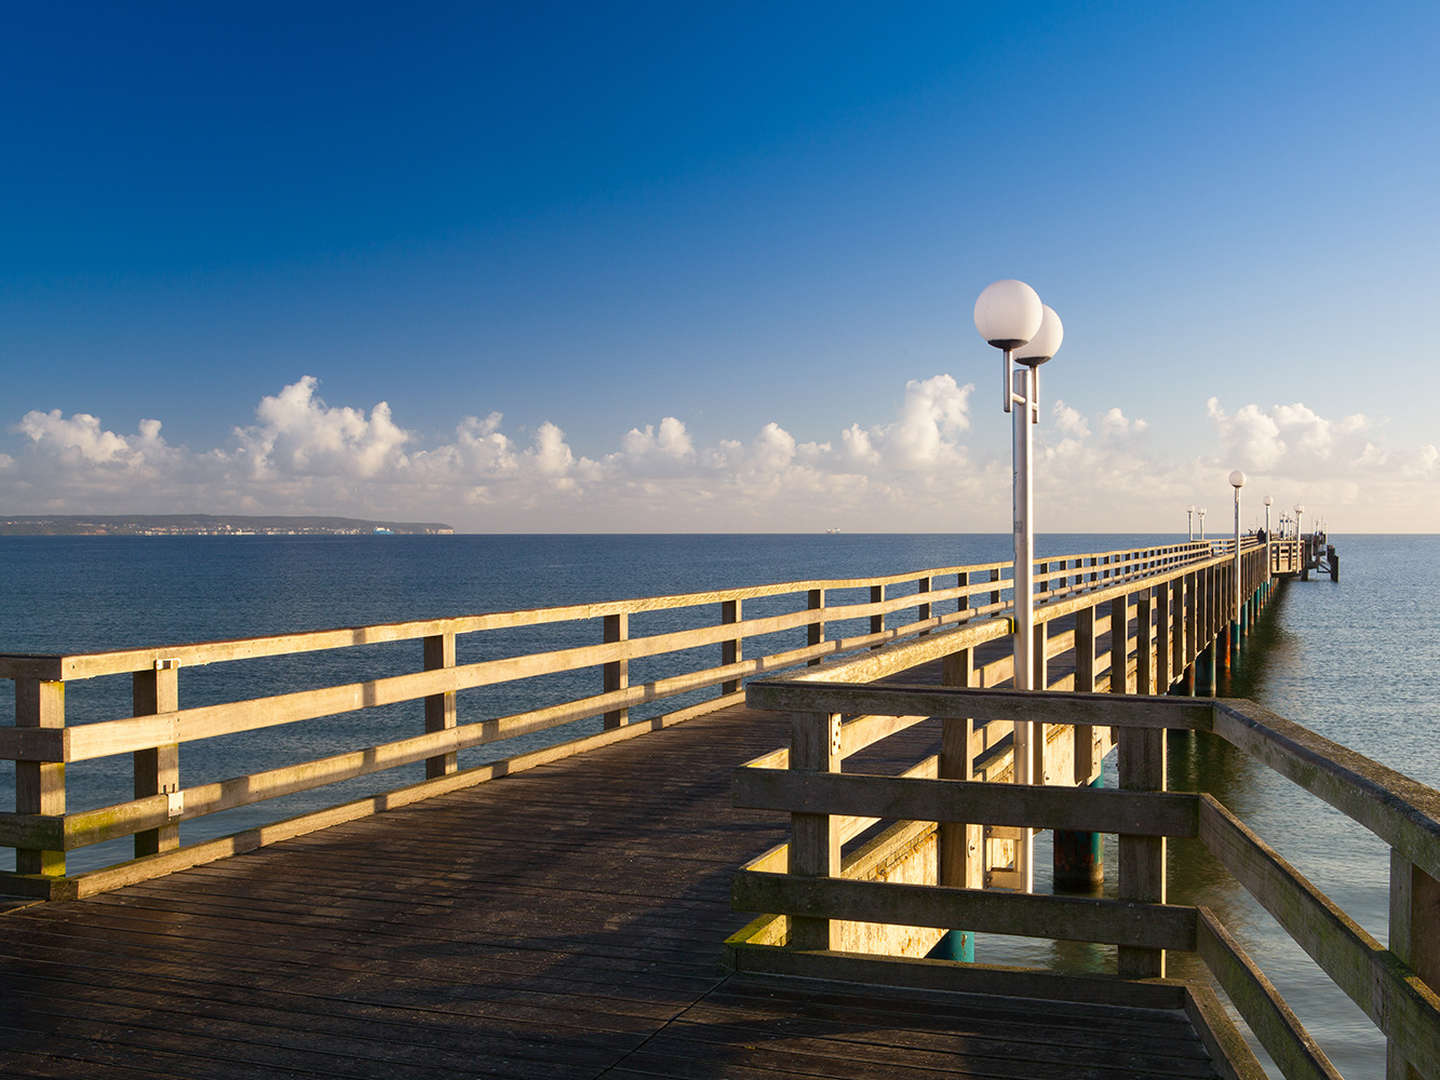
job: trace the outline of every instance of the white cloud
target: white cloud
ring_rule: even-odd
[[[1142,419],[1131,420],[1125,417],[1120,407],[1112,407],[1101,417],[1100,424],[1102,433],[1107,437],[1116,438],[1134,434],[1141,434],[1148,429],[1148,422]]]
[[[851,463],[872,467],[882,464],[890,469],[904,472],[925,471],[943,464],[957,464],[961,458],[954,437],[970,429],[968,410],[973,384],[959,386],[949,374],[940,374],[925,380],[908,381],[900,416],[894,423],[869,429],[853,424],[842,433],[842,441]]]
[[[110,465],[128,469],[141,467],[147,459],[164,452],[165,444],[160,435],[161,421],[146,418],[138,424],[136,435],[127,437],[102,428],[99,418],[87,413],[76,413],[66,418],[58,408],[47,412],[29,411],[21,419],[15,429],[43,451],[69,461],[80,463]]]
[[[1063,435],[1078,438],[1083,438],[1089,436],[1090,428],[1088,423],[1080,412],[1067,404],[1062,399],[1056,399],[1052,411],[1055,427]]]
[[[367,417],[364,411],[348,407],[329,408],[315,393],[319,380],[308,375],[281,390],[280,394],[264,397],[255,411],[258,424],[235,432],[257,478],[275,473],[371,478],[388,469],[403,468],[408,462],[401,448],[412,436],[394,424],[388,403],[378,402]]]
[[[575,450],[561,426],[547,420],[526,436],[507,433],[501,413],[462,418],[451,435],[423,446],[382,401],[371,407],[331,406],[319,397],[317,380],[306,375],[258,402],[252,424],[234,429],[227,445],[198,451],[166,444],[159,420],[143,419],[132,434],[118,434],[90,413],[27,411],[10,429],[17,445],[0,450],[0,502],[13,512],[224,512],[321,513],[450,521],[463,529],[731,530],[820,528],[1003,531],[1009,519],[1009,439],[975,457],[964,443],[973,388],[943,374],[906,383],[903,403],[889,423],[849,423],[831,438],[802,440],[775,420],[749,435],[699,443],[681,418],[670,415],[617,432],[613,449],[590,458]],[[1189,457],[1141,439],[1148,426],[1117,406],[1090,418],[1058,399],[1037,430],[1037,514],[1042,530],[1151,530],[1168,527],[1180,506],[1228,496],[1224,474],[1238,465],[1252,474],[1253,489],[1322,508],[1333,524],[1345,508],[1394,513],[1399,527],[1440,529],[1440,449],[1387,447],[1363,414],[1329,420],[1301,402],[1267,409],[1248,403],[1229,413],[1213,398],[1206,405],[1215,439],[1204,455]]]
[[[1244,405],[1233,414],[1227,414],[1214,396],[1207,401],[1207,413],[1216,430],[1223,456],[1245,470],[1269,471],[1287,477],[1331,474],[1354,467],[1380,464],[1383,454],[1366,435],[1373,426],[1366,416],[1356,413],[1331,422],[1303,403],[1271,406],[1267,411],[1254,403]]]

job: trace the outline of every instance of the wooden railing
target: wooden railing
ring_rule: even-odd
[[[1299,573],[1304,567],[1304,558],[1301,539],[1293,538],[1270,540],[1271,564],[1271,573],[1276,574],[1290,574]]]
[[[1196,837],[1387,1036],[1391,1080],[1440,1075],[1440,793],[1247,701],[1044,693],[792,680],[751,683],[749,704],[792,714],[794,735],[788,753],[770,754],[736,771],[735,805],[791,814],[791,841],[746,865],[733,880],[735,909],[766,913],[726,943],[729,963],[740,970],[1032,996],[1202,1007],[1203,993],[1164,980],[1166,949],[1196,953],[1287,1078],[1338,1078],[1338,1073],[1257,965],[1211,908],[1167,903],[1165,869],[1167,837]],[[1166,730],[1210,731],[1336,808],[1380,837],[1391,849],[1390,945],[1385,948],[1212,796],[1166,791]],[[1103,725],[1117,730],[1119,790],[986,782],[946,771],[945,753],[896,776],[840,771],[845,756],[906,726],[896,718],[938,717],[945,726],[943,746],[964,746],[963,761],[990,737],[980,733],[1020,721],[1053,726]],[[1118,900],[985,890],[964,867],[966,833],[978,824],[1114,833],[1119,837]],[[1096,977],[840,951],[839,929],[855,921],[1105,943],[1118,947],[1116,976]],[[875,822],[888,823],[891,844],[913,843],[918,829],[939,827],[939,884],[899,884],[868,879],[841,852],[841,843]],[[1231,1076],[1265,1076],[1245,1044],[1232,1040],[1211,1050],[1232,1063]],[[1227,1026],[1212,1010],[1195,1025],[1208,1040]]]
[[[912,641],[921,647],[896,654],[913,663],[959,649],[946,630],[984,624],[985,641],[1006,636],[1010,564],[988,563],[861,579],[820,580],[225,641],[67,655],[0,655],[0,676],[15,681],[16,726],[0,728],[0,759],[15,760],[16,811],[0,814],[0,844],[16,848],[16,872],[0,875],[0,891],[53,898],[98,892],[452,790],[742,702],[742,680],[860,650],[859,667],[893,664],[893,655],[872,650]],[[210,783],[181,784],[181,748],[184,744],[410,701],[423,702],[422,733]],[[421,671],[190,708],[180,707],[180,673],[190,667],[399,642],[420,642]],[[1220,580],[1226,565],[1201,544],[1177,545],[1052,557],[1038,561],[1041,624],[1084,606],[1082,597],[1142,579],[1185,581]],[[181,846],[180,826],[202,817],[424,761],[426,779],[255,828]],[[538,676],[598,669],[600,693],[500,716],[461,717],[456,693]],[[457,638],[509,629],[598,621],[599,643],[467,663],[457,663]],[[65,771],[92,760],[128,754],[133,758],[134,798],[93,809],[67,809]],[[66,725],[65,687],[76,681],[118,676],[131,678],[132,715]],[[458,768],[458,752],[590,718],[604,718],[601,731],[471,768]],[[631,685],[628,666],[636,660],[677,654],[700,647],[718,648],[719,664]],[[104,869],[67,876],[68,851],[133,835],[135,858]],[[655,612],[693,613],[701,626],[632,637],[630,617]],[[706,689],[717,696],[631,724],[629,709]],[[788,631],[805,640],[750,656],[756,638]],[[1005,657],[979,669],[982,686],[1007,679],[1014,665]],[[745,614],[747,601],[770,599],[794,610],[754,617]],[[832,640],[826,629],[851,620],[868,620],[868,631]],[[1049,640],[1041,657],[1071,646],[1063,635]],[[835,603],[837,595],[859,590],[864,599]]]

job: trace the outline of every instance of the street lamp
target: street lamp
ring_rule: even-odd
[[[1302,504],[1295,505],[1295,512],[1296,536],[1298,540],[1302,535],[1301,526],[1301,521],[1303,516],[1304,508]]]
[[[1265,531],[1268,543],[1271,537],[1271,523],[1270,510],[1274,498],[1270,495],[1265,495],[1263,501],[1265,508]]]
[[[982,291],[974,307],[975,327],[984,341],[1003,351],[1002,400],[1004,411],[1012,414],[1013,448],[1013,524],[1015,629],[1013,639],[1014,672],[1013,685],[1016,690],[1033,690],[1033,489],[1031,467],[1033,444],[1031,426],[1038,423],[1038,368],[1057,352],[1063,339],[1063,325],[1054,310],[1043,304],[1031,286],[1013,279],[993,282]],[[1014,777],[1018,784],[1033,784],[1031,722],[1015,722],[1013,740]],[[1016,860],[1024,892],[1033,892],[1033,833],[1026,827]],[[1014,369],[1012,360],[1022,366]]]
[[[1242,597],[1240,537],[1241,503],[1240,492],[1246,481],[1246,477],[1243,471],[1236,469],[1229,474],[1228,480],[1234,490],[1234,597],[1235,601],[1234,612],[1234,626],[1232,633],[1232,643],[1240,630]]]
[[[1186,508],[1187,512],[1187,541],[1194,541],[1193,516],[1195,512],[1196,508],[1193,504]]]
[[[1207,512],[1206,508],[1202,506],[1197,508],[1199,520],[1199,538],[1202,542],[1205,538],[1205,517]]]

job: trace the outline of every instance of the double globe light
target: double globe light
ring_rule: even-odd
[[[1055,311],[1043,303],[1034,289],[1023,281],[1004,279],[991,284],[982,291],[974,306],[974,324],[983,340],[1004,352],[1002,403],[1006,412],[1010,412],[1012,403],[1011,376],[1011,360],[1018,361],[1031,369],[1030,392],[1033,422],[1038,422],[1038,380],[1033,373],[1038,366],[1052,358],[1059,349],[1063,339],[1063,325]]]

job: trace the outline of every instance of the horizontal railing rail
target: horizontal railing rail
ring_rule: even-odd
[[[1165,949],[1196,953],[1288,1079],[1340,1076],[1271,983],[1212,909],[1168,903],[1164,879],[1166,837],[1196,838],[1386,1035],[1393,1077],[1440,1077],[1440,901],[1440,792],[1245,700],[1083,693],[1061,694],[946,686],[872,685],[812,678],[756,681],[747,689],[750,706],[791,713],[794,733],[789,752],[758,758],[735,771],[735,805],[791,814],[792,835],[785,852],[770,851],[736,873],[731,897],[737,910],[764,914],[727,944],[730,961],[738,969],[939,986],[932,961],[837,952],[840,926],[857,922],[1085,941],[1118,946],[1117,981],[1140,979],[1132,993],[1157,992],[1165,971]],[[1392,848],[1390,946],[1382,946],[1212,795],[1165,791],[1165,731],[1211,732],[1335,807],[1385,841]],[[991,724],[1104,725],[1117,731],[1120,790],[1004,784],[913,768],[898,776],[842,769],[845,730],[863,713],[879,738],[891,735],[874,718],[929,718],[973,732]],[[1117,834],[1121,845],[1117,899],[1037,895],[982,888],[947,874],[947,831],[979,824]],[[906,844],[926,822],[939,833],[939,881],[923,885],[861,879],[840,871],[842,835],[836,822],[906,823]],[[948,987],[1062,995],[1053,983],[1041,990],[1033,980],[1049,973],[952,963]],[[1253,1058],[1240,1064],[1240,1075],[1263,1076]]]

